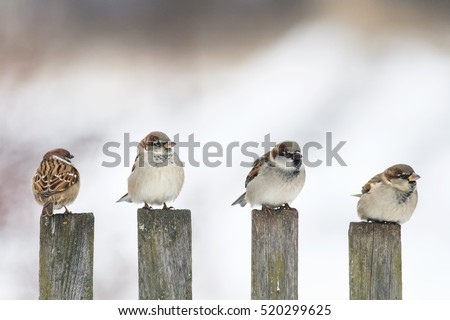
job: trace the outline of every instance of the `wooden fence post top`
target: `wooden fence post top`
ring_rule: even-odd
[[[269,219],[271,216],[276,217],[274,216],[283,217],[287,217],[291,215],[298,215],[298,212],[296,208],[291,208],[287,209],[281,208],[277,208],[275,209],[268,210],[258,209],[253,209],[252,212],[252,216],[258,217],[267,216]]]
[[[363,221],[359,222],[351,222],[349,226],[349,233],[352,232],[370,232],[374,230],[382,230],[386,232],[392,232],[396,233],[401,231],[401,225],[396,223],[390,223],[370,222]]]
[[[138,214],[152,214],[164,216],[170,216],[174,214],[178,215],[189,214],[190,216],[191,212],[189,209],[157,209],[139,208],[138,210]]]
[[[267,209],[269,210],[261,209],[252,209],[252,213],[279,213],[286,212],[284,213],[294,212],[298,212],[298,210],[297,209],[293,207],[287,208],[282,208],[278,207],[280,208]]]
[[[42,221],[47,221],[54,220],[59,222],[60,221],[69,221],[69,219],[78,219],[78,220],[82,219],[86,219],[86,221],[93,219],[94,219],[94,214],[91,212],[83,212],[81,213],[77,213],[65,214],[57,213],[50,216],[41,216],[40,219]]]
[[[162,228],[182,226],[189,226],[189,232],[191,232],[191,211],[187,209],[155,209],[139,208],[138,211],[138,224],[139,232],[144,231],[144,228]],[[149,223],[151,222],[157,222],[150,226]]]

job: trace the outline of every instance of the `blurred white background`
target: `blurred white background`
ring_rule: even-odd
[[[350,222],[357,221],[355,195],[369,178],[396,163],[409,163],[422,178],[418,182],[419,204],[411,220],[402,227],[403,299],[450,299],[450,216],[445,204],[448,196],[447,182],[450,159],[450,4],[446,1],[342,1],[332,4],[327,1],[197,1],[193,2],[69,0],[59,1],[1,0],[0,8],[0,299],[36,299],[38,295],[39,206],[35,203],[31,191],[31,178],[44,152],[57,147],[65,147],[75,155],[74,162],[81,174],[81,189],[77,201],[69,207],[73,212],[94,212],[96,220],[95,233],[94,292],[95,299],[138,299],[136,210],[140,206],[114,202],[126,192],[129,167],[105,168],[102,161],[112,161],[102,151],[104,144],[112,140],[123,144],[124,133],[130,133],[131,140],[138,141],[151,131],[160,130],[184,140],[192,133],[201,145],[194,154],[201,167],[189,166],[187,150],[180,150],[180,158],[186,162],[184,187],[174,207],[191,209],[193,222],[193,299],[250,299],[250,207],[230,207],[231,203],[244,191],[244,182],[249,169],[238,166],[241,160],[249,160],[236,148],[233,152],[233,165],[210,168],[202,163],[202,146],[209,141],[217,141],[225,147],[232,142],[262,141],[269,132],[273,141],[292,139],[303,145],[312,140],[325,145],[325,132],[332,132],[334,143],[348,141],[339,153],[347,164],[307,168],[306,186],[294,203],[300,214],[299,249],[299,299],[348,299],[348,270],[347,231]],[[325,149],[310,152],[310,160],[325,159]]]

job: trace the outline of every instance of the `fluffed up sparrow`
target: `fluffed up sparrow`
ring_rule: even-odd
[[[305,181],[305,170],[299,145],[295,142],[291,141],[285,141],[278,144],[270,151],[254,161],[252,169],[247,176],[245,183],[246,192],[239,197],[232,205],[239,204],[244,207],[249,202],[251,206],[258,205],[262,205],[263,210],[280,207],[289,208],[289,204],[296,198],[303,188]]]
[[[357,206],[358,215],[361,219],[369,221],[390,222],[402,224],[410,219],[416,207],[418,199],[418,195],[416,187],[416,180],[421,177],[414,172],[411,166],[404,164],[397,164],[388,168],[383,172],[376,175],[365,184],[362,188],[362,194],[356,195],[360,197]]]
[[[162,132],[155,131],[147,135],[138,145],[138,153],[130,175],[128,179],[128,192],[116,202],[126,201],[136,203],[144,203],[144,208],[151,208],[150,205],[163,205],[163,209],[169,209],[165,203],[174,200],[178,197],[184,182],[184,171],[183,166],[176,152],[172,151],[175,143],[171,142],[168,136]]]
[[[78,194],[80,186],[80,176],[78,171],[71,162],[72,156],[69,151],[59,148],[50,151],[45,154],[33,177],[32,186],[32,190],[35,198],[38,203],[43,206],[42,216],[51,216],[54,209],[66,208],[64,214],[71,214],[66,206],[74,201]]]

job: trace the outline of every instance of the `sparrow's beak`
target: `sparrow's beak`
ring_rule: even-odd
[[[169,141],[168,142],[163,145],[163,146],[165,149],[169,149],[174,146],[176,145],[176,143]]]
[[[302,156],[300,152],[298,151],[297,151],[293,153],[287,153],[286,157],[295,160],[293,161],[297,161],[301,160]]]
[[[420,177],[418,174],[414,173],[412,174],[408,177],[408,181],[410,181],[410,182],[418,180]]]
[[[71,154],[70,153],[67,157],[67,158],[72,159],[75,157]]]

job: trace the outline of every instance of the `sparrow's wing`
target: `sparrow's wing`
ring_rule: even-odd
[[[140,160],[139,155],[140,154],[138,154],[135,159],[135,161],[132,167],[132,173],[134,171],[136,167],[136,164],[138,161],[139,158]]]
[[[369,193],[370,191],[373,187],[375,185],[378,183],[382,182],[381,175],[382,174],[377,174],[377,175],[371,178],[362,188],[362,194]]]
[[[245,188],[259,173],[260,167],[265,163],[269,164],[267,165],[271,165],[270,163],[270,159],[269,152],[254,161],[252,169],[247,176],[245,183]]]
[[[58,160],[53,160],[49,161],[43,161],[40,166],[33,179],[33,186],[36,192],[46,198],[66,190],[78,182],[79,182],[79,174],[76,168],[68,164]]]

